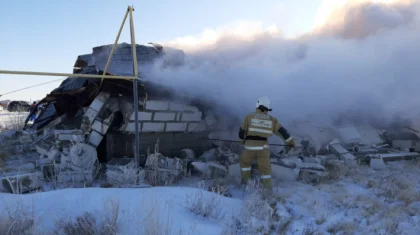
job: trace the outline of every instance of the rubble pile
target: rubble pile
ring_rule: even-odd
[[[406,160],[419,157],[418,149],[419,143],[417,135],[407,134],[408,130],[379,130],[370,125],[351,125],[327,128],[304,123],[300,128],[304,127],[308,131],[293,129],[292,135],[298,140],[298,147],[288,152],[280,147],[270,147],[271,152],[272,174],[273,178],[284,181],[290,181],[303,180],[313,182],[319,182],[324,177],[328,177],[329,172],[328,168],[334,168],[334,166],[341,168],[344,166],[350,167],[355,167],[359,164],[369,164],[372,169],[378,170],[386,168],[386,161]],[[239,155],[243,149],[238,148],[237,144],[233,146],[235,153],[231,151],[227,146],[231,144],[220,141],[214,141],[213,143],[216,147],[206,152],[192,162],[194,170],[207,177],[216,178],[220,178],[228,175],[236,179],[240,180]],[[253,174],[258,174],[257,165],[253,164]],[[213,133],[209,136],[212,138],[223,134],[219,133]],[[217,174],[214,174],[212,169],[217,169]],[[224,135],[231,135],[231,133],[225,133]],[[405,133],[399,135],[394,133]],[[406,139],[408,135],[410,139]]]

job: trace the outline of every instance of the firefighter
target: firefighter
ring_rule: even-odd
[[[245,150],[240,157],[240,166],[242,179],[242,183],[246,185],[251,176],[251,167],[254,160],[256,161],[260,174],[260,179],[264,189],[264,194],[268,196],[272,194],[272,186],[270,156],[270,152],[267,138],[275,134],[283,138],[291,148],[295,147],[295,143],[294,141],[286,129],[279,123],[277,119],[271,116],[268,112],[272,111],[268,97],[263,97],[257,100],[255,112],[247,115],[240,128],[239,133],[239,137],[244,144]]]

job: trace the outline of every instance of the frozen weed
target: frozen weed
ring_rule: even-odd
[[[355,230],[356,230],[357,226],[354,222],[338,222],[336,223],[331,225],[327,228],[327,232],[334,234],[340,234],[338,233],[345,235],[350,235],[354,234]]]
[[[328,174],[326,177],[322,177],[321,179],[321,183],[328,183],[335,182],[341,180],[344,176],[348,175],[349,171],[350,171],[349,167],[345,164],[340,162],[341,163],[331,162],[327,162],[325,166],[325,170],[329,173]]]
[[[327,213],[323,213],[322,215],[317,218],[315,222],[316,222],[317,225],[321,225],[326,222],[326,221],[329,216],[329,214]]]
[[[136,168],[134,163],[130,164],[127,164],[129,165],[119,167],[119,170],[113,170],[107,169],[106,173],[107,183],[115,187],[126,187],[124,186],[130,187],[138,184],[141,177],[141,169],[137,167]]]
[[[386,220],[384,225],[385,229],[385,235],[387,235],[400,234],[399,223],[400,222],[393,219],[391,220]]]
[[[76,218],[74,221],[70,218],[62,218],[56,221],[55,227],[54,234],[59,235],[81,235],[79,234],[88,235],[114,235],[118,234],[118,225],[120,216],[120,201],[117,199],[110,199],[104,202],[104,211],[103,218],[102,216],[99,221],[91,212],[86,212]]]
[[[414,202],[420,201],[420,193],[416,191],[417,190],[413,187],[414,188],[408,188],[400,191],[396,193],[396,198],[401,201],[404,202],[405,207],[406,206]]]
[[[35,203],[33,199],[31,205],[25,204],[20,201],[18,201],[12,205],[7,205],[5,209],[6,214],[0,216],[0,234],[15,235],[21,235],[19,234],[27,235],[35,233],[36,225],[35,214],[34,216],[35,208]]]
[[[203,216],[201,217],[207,218],[218,219],[220,218],[222,209],[221,204],[221,197],[220,193],[214,192],[207,196],[205,194],[205,182],[201,181],[199,184],[199,191],[195,192],[191,195],[187,195],[186,202],[187,208],[196,215]]]
[[[82,215],[77,217],[75,221],[73,221],[70,219],[66,219],[62,218],[57,221],[55,225],[55,227],[54,234],[59,235],[77,235],[82,234],[91,235],[95,235],[99,234],[96,218],[90,213],[86,212]]]
[[[120,200],[118,199],[110,199],[106,201],[105,201],[104,205],[105,213],[104,218],[102,222],[102,232],[105,234],[117,234],[119,221],[120,217]]]
[[[250,181],[245,190],[246,191],[246,195],[243,201],[242,207],[238,217],[234,218],[232,221],[231,229],[223,234],[239,234],[243,233],[248,234],[286,234],[289,229],[291,222],[291,217],[286,208],[283,207],[276,199],[268,201],[263,199],[258,181]],[[233,227],[235,231],[232,231]]]
[[[322,235],[322,234],[316,226],[312,225],[306,225],[304,229],[303,230],[302,235]]]

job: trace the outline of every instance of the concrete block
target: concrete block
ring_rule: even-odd
[[[125,131],[130,132],[135,132],[135,123],[128,123],[125,129]],[[141,132],[141,123],[137,124],[139,125],[139,129]]]
[[[329,146],[329,150],[335,154],[342,160],[355,160],[355,156],[352,154],[340,144],[332,144],[330,145]]]
[[[414,144],[412,140],[392,140],[392,147],[397,148],[413,148],[414,146]]]
[[[91,108],[99,112],[102,108],[104,106],[105,102],[97,98],[91,103],[92,104],[88,107]]]
[[[281,158],[279,162],[279,164],[283,165],[283,167],[291,168],[295,168],[300,164],[302,164],[302,160],[300,158],[296,157],[288,157],[286,158]]]
[[[176,120],[177,121],[181,121],[182,113],[176,113],[175,121]]]
[[[153,120],[156,121],[174,121],[176,116],[176,113],[170,113],[160,112],[156,112],[154,115]]]
[[[99,145],[103,138],[103,136],[99,133],[95,131],[93,131],[89,134],[88,141],[88,142],[94,146],[98,147],[97,146]]]
[[[152,113],[150,112],[138,112],[138,120],[141,121],[151,121],[152,119]],[[135,121],[135,114],[134,111],[130,117],[130,120],[133,121]]]
[[[75,141],[79,142],[83,141],[83,134],[70,134],[64,133],[66,134],[58,134],[57,139],[61,141]]]
[[[188,121],[186,122],[197,121],[201,121],[202,113],[200,112],[196,112],[192,113],[183,113],[182,116],[182,121]]]
[[[95,110],[91,108],[90,108],[85,112],[84,116],[88,118],[91,124],[93,122],[98,114],[98,111]]]
[[[49,148],[46,147],[48,146],[38,145],[39,144],[35,145],[35,147],[38,153],[43,156],[48,156]]]
[[[207,127],[205,122],[200,122],[202,123],[190,123],[189,122],[187,131],[190,132],[200,132],[205,131]]]
[[[163,132],[165,129],[165,123],[158,123],[146,122],[148,123],[143,123],[141,131],[144,132]]]
[[[166,126],[165,131],[168,132],[185,131],[186,131],[187,127],[187,123],[167,123]]]
[[[95,99],[97,99],[105,103],[108,99],[110,96],[110,94],[108,93],[102,92],[101,91]]]
[[[382,158],[371,158],[370,161],[370,167],[375,170],[381,170],[386,168],[386,166]]]
[[[325,171],[325,169],[323,165],[315,163],[303,162],[299,164],[297,164],[297,168],[306,169],[322,171]]]
[[[153,100],[149,100],[151,101],[146,101],[146,107],[145,105],[146,110],[168,110],[169,108],[169,102],[167,101]]]
[[[322,164],[321,158],[317,157],[304,157],[303,160],[303,162],[311,163]]]
[[[238,162],[237,164],[235,164],[229,165],[228,169],[228,173],[231,177],[240,178],[241,176],[240,166]]]
[[[345,126],[347,127],[342,127],[338,128],[338,132],[341,138],[345,144],[356,143],[360,142],[362,137],[361,136],[360,134],[354,126]]]
[[[198,107],[194,106],[186,105],[184,107],[184,111],[195,112],[199,112],[199,111]]]
[[[174,111],[185,111],[185,104],[180,103],[176,102],[170,102],[169,106],[169,110]]]
[[[109,125],[107,125],[97,120],[95,120],[92,125],[92,129],[100,133],[105,134],[107,131],[109,127]]]
[[[210,175],[210,178],[223,178],[227,176],[228,175],[228,171],[227,167],[217,163],[213,162],[209,162],[208,165]]]
[[[299,167],[294,169],[285,167],[274,164],[271,164],[272,170],[272,177],[279,180],[284,181],[296,181],[298,178],[300,171]]]

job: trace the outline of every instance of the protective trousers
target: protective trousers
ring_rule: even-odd
[[[264,188],[270,191],[272,190],[271,167],[270,160],[270,152],[268,148],[264,148],[263,150],[245,150],[240,157],[240,165],[242,180],[244,184],[248,183],[248,182],[251,177],[251,171],[252,161],[256,160],[258,168],[260,175],[261,182]]]

